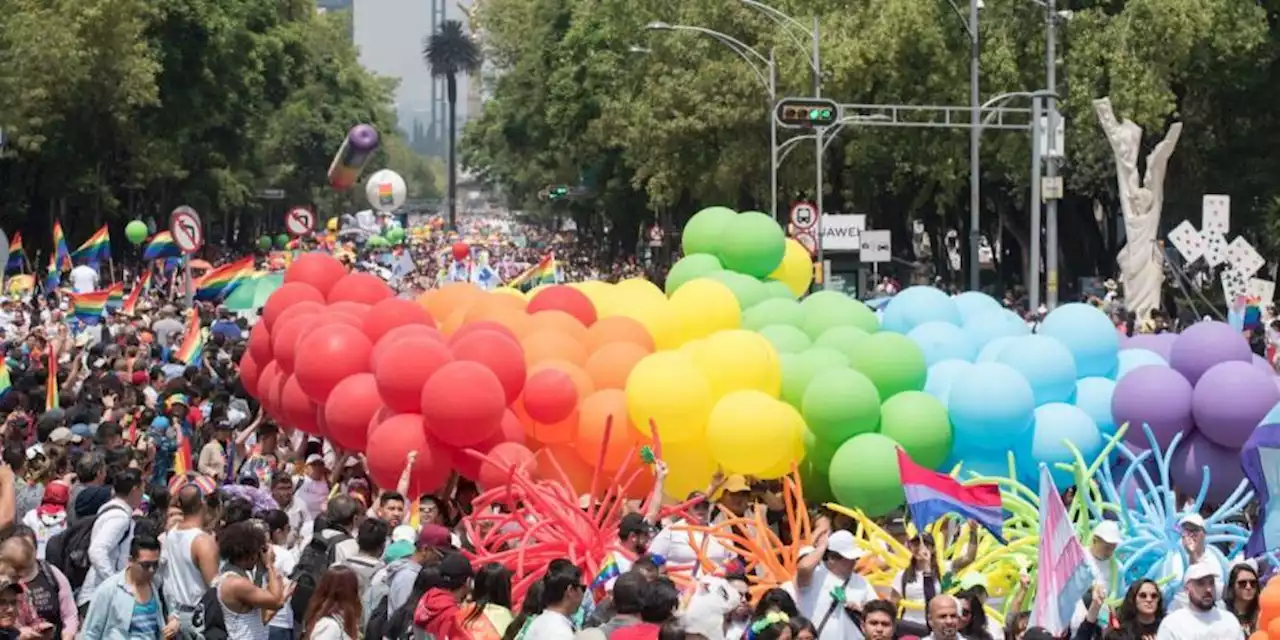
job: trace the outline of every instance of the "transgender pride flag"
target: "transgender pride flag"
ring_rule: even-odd
[[[1035,602],[1029,625],[1043,627],[1056,637],[1065,633],[1077,603],[1081,603],[1085,593],[1097,581],[1092,564],[1087,561],[1085,552],[1072,527],[1065,508],[1047,467],[1040,465],[1039,515],[1042,526],[1039,550],[1038,577]]]

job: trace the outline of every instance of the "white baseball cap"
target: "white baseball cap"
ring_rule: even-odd
[[[392,530],[391,538],[392,542],[402,542],[415,543],[417,539],[418,535],[417,531],[411,526],[407,525],[399,525]]]
[[[841,530],[833,533],[829,536],[827,544],[827,550],[849,560],[857,560],[865,556],[866,552],[857,545],[853,536],[849,531]]]
[[[1195,563],[1188,567],[1183,577],[1184,584],[1189,582],[1198,580],[1209,577],[1218,577],[1219,573],[1207,562],[1204,561]]]
[[[1197,513],[1192,512],[1181,516],[1178,522],[1179,527],[1187,525],[1192,525],[1201,529],[1206,529],[1206,523],[1203,517]]]
[[[1092,533],[1095,538],[1099,539],[1108,544],[1116,545],[1120,543],[1122,539],[1120,530],[1116,522],[1108,520],[1104,520],[1095,526]]]

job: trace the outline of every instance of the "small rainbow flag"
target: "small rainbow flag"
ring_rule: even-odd
[[[607,589],[610,581],[622,575],[614,554],[610,553],[607,560],[602,566],[590,585],[590,590],[598,603],[607,593]]]
[[[0,359],[0,398],[2,398],[10,392],[12,387],[9,367],[6,360]]]
[[[556,263],[554,251],[545,256],[536,264],[518,275],[505,286],[527,290],[541,284],[551,284],[555,283]]]
[[[46,411],[59,407],[59,393],[57,379],[57,372],[58,368],[57,359],[52,342],[48,347],[48,359],[46,389]]]
[[[202,331],[199,314],[192,309],[183,340],[176,353],[177,358],[188,365],[198,365],[205,345],[205,338]]]
[[[53,240],[58,267],[62,270],[70,270],[72,267],[70,252],[60,222],[56,221],[53,224]]]
[[[61,273],[58,264],[56,252],[51,254],[45,281],[44,282],[45,294],[56,292],[61,282]]]
[[[88,324],[96,324],[102,317],[111,296],[111,290],[99,290],[81,294],[70,293],[73,315],[78,319]]]
[[[17,232],[10,240],[8,261],[6,267],[6,271],[21,270],[25,259],[25,255],[23,245],[21,232]]]
[[[153,236],[148,242],[144,249],[143,260],[154,260],[169,257],[176,257],[181,255],[181,250],[174,241],[169,231],[161,231]]]
[[[178,445],[174,455],[174,463],[173,467],[176,478],[183,476],[192,470],[192,456],[190,444],[183,433],[181,427],[176,428]]]
[[[219,301],[223,299],[237,286],[243,281],[254,276],[255,270],[255,258],[251,255],[212,270],[197,282],[194,299],[204,301]]]
[[[107,309],[121,309],[124,299],[124,287],[123,283],[116,283],[109,286],[106,290],[108,292]]]
[[[392,205],[394,202],[394,188],[390,181],[383,181],[378,186],[378,197],[381,204],[386,205]]]
[[[89,264],[95,265],[102,260],[110,257],[111,252],[108,227],[104,224],[72,254],[75,259],[84,261]]]
[[[123,303],[121,307],[121,312],[128,315],[134,315],[139,301],[143,292],[148,289],[151,281],[152,273],[149,269],[144,271]]]

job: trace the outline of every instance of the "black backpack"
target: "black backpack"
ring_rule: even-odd
[[[46,548],[46,558],[48,562],[62,571],[73,589],[78,589],[83,585],[91,567],[88,553],[94,525],[98,519],[105,511],[88,517],[78,518],[75,523],[49,539]],[[114,503],[106,511],[115,510],[128,511],[125,507]],[[130,516],[130,531],[133,525]]]
[[[387,634],[390,615],[388,611],[388,600],[389,594],[385,594],[377,601],[372,610],[364,631],[364,636],[365,640],[384,640]]]
[[[300,632],[302,625],[297,622],[305,620],[308,605],[311,597],[318,585],[320,578],[327,569],[334,564],[337,545],[351,539],[350,535],[342,531],[331,530],[334,534],[325,539],[322,532],[317,533],[304,548],[289,579],[295,586],[294,591],[289,605],[293,611],[295,623],[295,632]]]

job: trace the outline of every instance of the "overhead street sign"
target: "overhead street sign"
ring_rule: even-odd
[[[891,247],[891,232],[887,230],[864,230],[861,234],[860,258],[862,262],[875,263],[890,262],[892,258]]]
[[[184,205],[175,209],[171,214],[169,222],[169,230],[176,245],[186,254],[194,254],[203,246],[204,240],[201,220],[199,215],[193,208]]]
[[[295,237],[305,236],[314,230],[316,221],[315,214],[311,211],[303,207],[294,207],[287,212],[285,218],[285,226],[288,233]]]
[[[806,202],[798,202],[792,205],[790,212],[790,220],[797,230],[808,230],[813,228],[817,221],[818,217],[817,210],[813,204]]]

